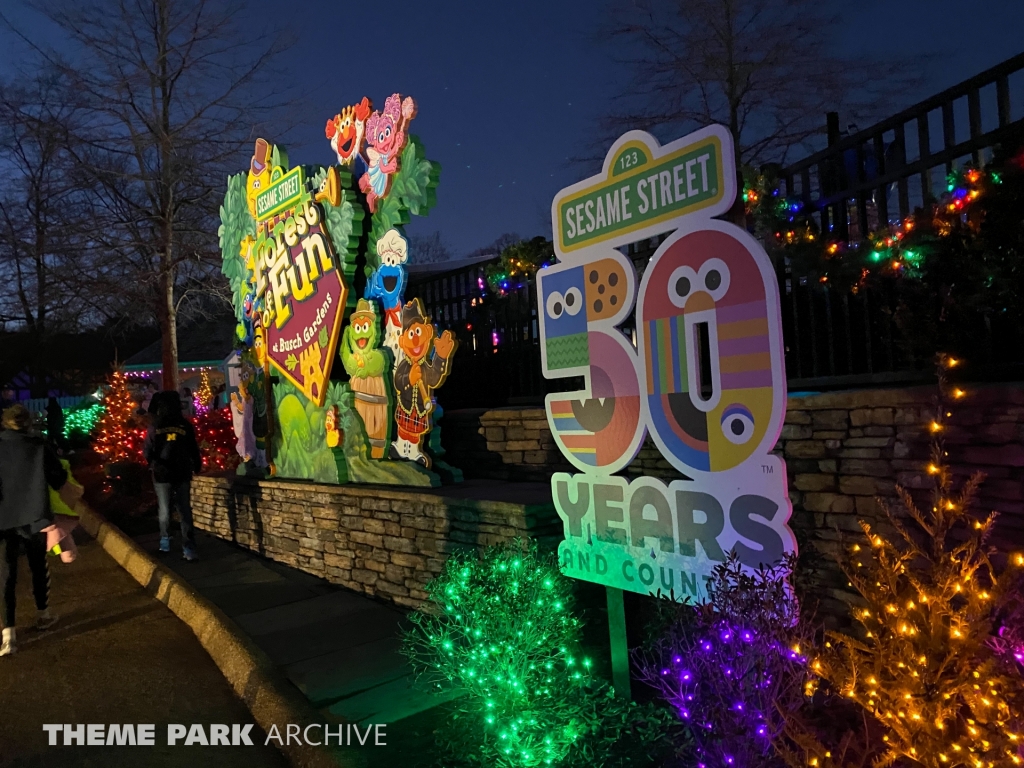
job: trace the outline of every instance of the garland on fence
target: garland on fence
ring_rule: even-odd
[[[947,246],[950,239],[979,234],[985,215],[985,201],[996,197],[1008,171],[1018,176],[1024,167],[1024,151],[983,169],[967,165],[949,174],[945,192],[939,200],[932,201],[899,222],[887,223],[860,242],[848,243],[822,233],[816,221],[805,212],[802,201],[782,196],[776,177],[770,173],[747,173],[743,196],[749,228],[793,263],[794,273],[826,283],[848,286],[855,294],[871,277],[922,278],[929,258]]]
[[[552,242],[542,237],[536,237],[528,241],[521,241],[508,246],[502,251],[498,264],[488,265],[485,272],[488,286],[492,292],[500,297],[525,286],[540,268],[546,267],[554,261]]]

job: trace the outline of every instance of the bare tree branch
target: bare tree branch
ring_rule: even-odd
[[[805,148],[824,132],[824,112],[841,111],[853,121],[879,117],[891,102],[891,93],[899,93],[916,80],[917,69],[893,54],[887,64],[851,60],[838,55],[832,40],[840,19],[820,0],[609,0],[607,20],[598,36],[612,47],[616,60],[633,71],[628,87],[614,99],[615,107],[602,123],[599,156],[610,141],[630,128],[654,130],[668,140],[710,123],[724,124],[734,136],[738,166],[786,161],[794,148]]]
[[[66,58],[25,36],[40,57],[63,76],[81,104],[81,116],[66,144],[78,183],[91,191],[89,239],[96,252],[86,279],[93,307],[108,305],[114,315],[131,313],[145,322],[155,321],[162,331],[164,387],[177,388],[177,325],[186,314],[207,312],[216,302],[219,286],[218,209],[227,175],[245,166],[260,114],[288,104],[271,80],[273,61],[291,42],[280,34],[255,32],[242,4],[228,0],[38,0],[34,6],[63,32]]]

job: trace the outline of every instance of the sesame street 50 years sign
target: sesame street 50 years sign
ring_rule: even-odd
[[[553,201],[552,215],[558,264],[538,272],[542,366],[546,378],[584,377],[583,391],[547,395],[546,412],[557,445],[579,474],[557,473],[552,478],[553,499],[566,531],[558,555],[563,572],[571,576],[635,592],[701,598],[710,570],[732,550],[747,567],[770,564],[795,549],[784,461],[769,453],[777,441],[785,416],[786,388],[777,281],[766,252],[745,230],[712,217],[731,208],[737,191],[731,136],[722,126],[712,126],[661,147],[653,137],[637,130],[621,137],[608,152],[602,173],[563,190]],[[648,433],[666,460],[689,479],[665,483],[649,476],[628,481],[615,475],[633,460]],[[632,262],[615,247],[671,231],[652,257],[639,285]],[[636,306],[636,345],[618,329]]]

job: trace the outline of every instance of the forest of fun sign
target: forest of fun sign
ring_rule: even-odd
[[[256,240],[249,238],[242,245],[249,253],[254,291],[251,302],[264,306],[260,326],[265,333],[266,355],[270,363],[316,405],[323,404],[339,337],[348,291],[330,236],[325,226],[323,204],[332,205],[329,183],[315,195],[309,191],[301,165],[287,171],[282,166],[271,166],[269,155],[258,159],[247,179],[247,189],[258,224]],[[269,144],[261,142],[256,151],[269,151]],[[287,158],[279,153],[281,162]]]
[[[650,135],[631,131],[616,142],[607,155],[602,173],[559,192],[551,206],[558,264],[538,271],[542,371],[547,378],[583,377],[583,391],[548,394],[545,406],[555,443],[579,473],[555,473],[551,496],[565,527],[558,560],[567,575],[634,592],[701,598],[710,571],[733,550],[749,569],[774,562],[796,548],[784,461],[772,454],[785,416],[786,392],[778,285],[770,260],[761,245],[742,228],[713,218],[732,207],[736,192],[732,139],[722,126],[711,126],[662,147]],[[648,433],[664,458],[686,478],[667,483],[648,476],[629,480],[615,475],[632,462]],[[615,249],[630,242],[670,232],[652,257],[639,284],[632,262]],[[635,320],[636,344],[618,328],[629,319]]]

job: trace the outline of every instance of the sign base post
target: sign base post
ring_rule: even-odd
[[[611,587],[606,588],[613,685],[617,693],[627,699],[631,698],[631,685],[629,667],[629,658],[626,634],[626,626],[623,590]]]

